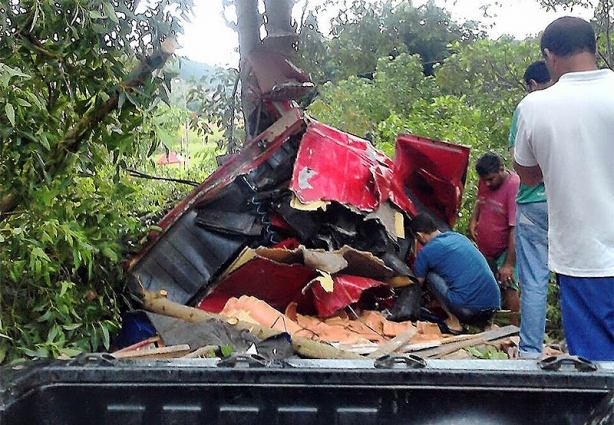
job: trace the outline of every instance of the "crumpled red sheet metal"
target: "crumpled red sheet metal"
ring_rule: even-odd
[[[249,295],[264,300],[273,307],[282,310],[292,302],[296,302],[308,311],[312,311],[311,291],[302,292],[309,282],[318,276],[317,272],[301,264],[285,264],[266,258],[258,257],[249,261],[218,283],[211,292],[204,297],[196,307],[202,310],[217,313],[221,311],[228,300],[233,297],[239,297],[243,295]]]
[[[360,291],[377,287],[395,276],[409,276],[389,258],[396,255],[401,263],[408,261],[408,244],[402,245],[412,237],[406,234],[407,221],[420,210],[428,210],[452,226],[460,205],[468,158],[468,149],[458,146],[409,135],[400,135],[394,161],[373,147],[370,142],[319,123],[295,109],[286,113],[233,156],[166,216],[160,224],[162,232],[152,236],[152,240],[130,263],[131,270],[148,289],[183,288],[185,282],[196,282],[185,297],[207,311],[219,312],[229,298],[244,295],[253,295],[266,301],[276,308],[283,309],[290,303],[297,302],[302,312],[318,310],[325,317],[357,301]],[[298,242],[312,247],[352,245],[351,237],[358,234],[360,250],[372,251],[368,244],[373,234],[373,252],[381,253],[385,247],[391,276],[375,276],[363,272],[367,267],[332,271],[299,263],[281,263],[272,258],[259,258],[228,275],[223,269],[232,257],[212,266],[203,252],[217,254],[215,246],[203,246],[203,242],[218,240],[213,237],[192,242],[189,235],[198,234],[198,223],[191,218],[197,208],[203,209],[222,196],[224,189],[239,181],[254,192],[290,189],[296,198],[289,205],[314,220],[315,231],[324,231],[321,239],[308,237]],[[359,278],[349,286],[337,285],[338,293],[322,294],[321,300],[315,300],[308,285],[318,274],[320,269],[334,276],[349,275]],[[261,201],[268,223],[266,227],[277,230],[285,237],[301,235],[292,227],[302,225],[300,218],[287,222],[274,210],[273,203],[268,207]],[[345,217],[332,207],[324,213],[318,208],[323,203],[339,204],[352,212]],[[159,249],[147,256],[149,249],[161,240],[171,249]],[[220,246],[230,246],[231,236],[219,234]],[[380,280],[376,283],[354,285],[361,278]],[[249,192],[244,200],[248,206],[254,204],[255,197]],[[264,239],[264,247],[278,239]],[[253,241],[246,238],[244,244],[253,248]],[[180,229],[176,232],[168,232],[170,228]],[[299,203],[312,205],[302,208]],[[227,236],[229,244],[222,243]]]
[[[290,187],[302,203],[307,204],[318,201],[334,201],[364,211],[374,211],[388,199],[403,210],[415,216],[415,209],[405,194],[402,182],[396,174],[393,161],[377,150],[367,141],[335,129],[318,122],[311,122],[303,136],[294,168],[293,178]]]
[[[469,148],[409,134],[402,134],[398,136],[394,158],[398,178],[402,181],[404,186],[409,189],[431,214],[435,214],[452,228],[459,213],[469,158]]]
[[[319,282],[313,282],[311,287],[313,294],[314,303],[319,317],[326,318],[331,316],[340,310],[359,301],[363,295],[366,295],[366,291],[377,288],[381,289],[373,296],[379,299],[378,307],[382,309],[391,307],[393,302],[394,292],[388,284],[369,278],[359,276],[338,274],[332,276],[333,284],[333,291],[327,291],[323,289]]]
[[[300,312],[307,314],[318,314],[322,317],[330,317],[341,309],[358,302],[368,289],[369,298],[364,302],[371,308],[377,303],[381,309],[390,307],[393,300],[393,290],[387,283],[376,279],[385,279],[393,277],[394,273],[379,259],[371,254],[345,247],[340,250],[329,252],[307,249],[303,246],[293,247],[295,240],[289,240],[275,248],[245,249],[229,267],[209,293],[208,292],[196,306],[201,310],[219,313],[230,298],[246,295],[262,299],[275,308],[282,310],[292,303],[296,303]],[[324,274],[332,274],[333,290],[327,293],[316,279]],[[337,271],[348,270],[358,274],[335,273]]]

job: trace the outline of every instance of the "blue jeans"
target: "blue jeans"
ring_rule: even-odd
[[[592,361],[614,361],[614,277],[597,277],[591,278],[573,277],[557,274],[558,281],[560,285],[561,309],[563,326],[569,353],[573,355],[577,355]]]
[[[518,268],[521,289],[520,298],[520,311],[521,315],[520,332],[519,357],[530,358],[540,358],[542,353],[545,330],[548,286],[550,275],[548,267],[548,223],[547,202],[536,202],[538,203],[517,204],[515,235],[516,260]]]
[[[447,310],[458,318],[460,322],[468,324],[481,326],[486,325],[488,321],[494,314],[497,309],[479,309],[460,306],[451,302],[448,295],[449,289],[447,282],[438,274],[430,271],[427,275],[425,280],[426,284],[436,298]]]

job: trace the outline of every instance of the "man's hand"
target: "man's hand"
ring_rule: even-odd
[[[478,233],[477,228],[480,212],[480,204],[478,200],[476,200],[470,219],[468,227],[468,236],[470,240],[477,243],[477,239]]]
[[[468,226],[468,235],[469,239],[475,242],[477,242],[477,238],[478,234],[477,229],[477,220],[471,220]]]
[[[510,285],[514,284],[514,268],[511,264],[504,263],[498,271],[498,275],[497,278],[499,282],[505,285]]]

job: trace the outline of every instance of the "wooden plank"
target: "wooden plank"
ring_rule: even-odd
[[[215,357],[215,352],[219,350],[220,347],[216,345],[207,345],[202,347],[201,347],[194,351],[182,357],[185,358],[192,358],[211,357]],[[211,353],[214,353],[214,356],[210,356]]]
[[[494,329],[478,334],[472,339],[458,341],[446,344],[436,348],[418,351],[415,352],[416,355],[427,358],[431,357],[434,358],[438,358],[446,355],[463,348],[483,344],[487,342],[518,334],[519,328],[513,325],[509,325],[501,328]]]
[[[143,349],[146,347],[149,348],[154,348],[158,347],[162,345],[162,339],[158,336],[154,336],[147,339],[123,348],[112,353],[112,354],[116,354]]]
[[[417,332],[416,327],[413,327],[408,330],[398,335],[389,341],[382,345],[375,351],[367,356],[367,358],[378,358],[385,355],[390,354],[409,342]]]
[[[132,359],[155,358],[157,359],[162,358],[173,358],[182,357],[190,352],[190,347],[186,344],[182,344],[178,345],[158,348],[136,350],[118,353],[117,352],[112,354],[115,358],[122,359]]]

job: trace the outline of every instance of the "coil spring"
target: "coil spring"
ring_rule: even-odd
[[[256,212],[260,219],[260,221],[264,227],[262,233],[263,240],[271,244],[276,244],[280,242],[277,237],[277,233],[272,228],[272,226],[268,211],[268,208],[272,207],[272,202],[261,202],[257,200],[255,195],[251,198],[251,202],[256,208]]]

